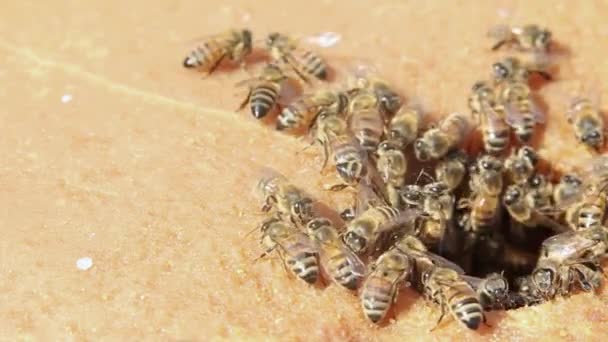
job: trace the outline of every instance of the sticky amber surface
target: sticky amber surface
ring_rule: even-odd
[[[277,258],[253,263],[261,251],[255,234],[246,236],[263,218],[250,190],[261,167],[275,167],[330,208],[345,206],[348,195],[330,195],[320,187],[334,179],[318,172],[320,161],[314,149],[296,155],[308,143],[276,132],[244,112],[234,112],[244,93],[233,84],[249,76],[244,71],[224,69],[208,79],[180,66],[185,54],[195,45],[191,40],[234,27],[250,27],[258,39],[274,30],[305,36],[327,31],[339,32],[343,38],[336,46],[319,50],[339,72],[354,60],[372,64],[405,95],[419,99],[434,116],[466,108],[466,97],[473,82],[488,76],[490,64],[505,53],[490,53],[486,31],[497,23],[536,23],[550,27],[562,47],[557,80],[539,89],[549,116],[541,140],[540,153],[562,170],[581,165],[591,155],[576,143],[563,115],[571,92],[593,83],[605,94],[608,65],[607,3],[600,1],[468,1],[434,2],[394,1],[178,1],[154,2],[138,0],[128,2],[116,1],[5,1],[0,16],[0,208],[0,340],[206,340],[210,339],[331,340],[605,340],[608,335],[608,302],[606,292],[577,295],[535,307],[488,315],[488,326],[471,333],[450,320],[431,333],[440,312],[409,289],[402,292],[390,321],[378,328],[364,319],[357,298],[335,286],[314,289],[286,274]],[[82,266],[81,258],[92,258],[92,267]]]

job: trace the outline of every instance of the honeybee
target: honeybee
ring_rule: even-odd
[[[414,142],[414,151],[417,159],[421,161],[427,161],[433,159],[438,159],[444,156],[463,142],[470,128],[469,119],[464,115],[457,113],[452,113],[439,122],[438,126],[430,129],[423,133],[423,135]]]
[[[449,191],[454,191],[462,183],[467,171],[467,157],[462,151],[458,150],[449,153],[441,159],[440,159],[435,168],[435,176],[438,181],[446,185]]]
[[[557,294],[566,295],[577,280],[583,289],[597,288],[601,279],[601,269],[597,263],[597,257],[606,253],[607,233],[602,227],[599,227],[579,232],[567,232],[550,237],[543,242],[540,257],[536,267],[531,276],[531,280],[534,286],[544,298],[552,298]]]
[[[271,57],[275,62],[282,63],[288,66],[304,81],[309,83],[309,76],[322,80],[326,80],[328,75],[326,62],[317,54],[309,50],[299,47],[295,39],[276,32],[268,35],[266,42],[266,47]]]
[[[512,299],[509,293],[509,284],[506,278],[502,274],[496,273],[491,273],[483,278],[463,275],[462,277],[466,280],[477,293],[479,297],[481,306],[487,311],[492,310],[502,310],[512,308],[513,304],[511,303]]]
[[[370,91],[359,91],[350,98],[349,109],[349,120],[350,128],[359,143],[366,151],[370,152],[375,150],[383,136],[384,125],[384,121],[378,109],[376,97]]]
[[[515,57],[506,57],[492,65],[492,76],[496,84],[500,84],[506,81],[516,81],[526,83],[529,81],[531,74],[536,74],[540,76],[545,80],[549,81],[552,80],[551,74],[546,71],[550,61],[546,59],[544,55],[536,55],[534,62],[524,62]]]
[[[422,272],[421,282],[424,290],[423,292],[426,298],[440,305],[442,310],[441,315],[437,323],[438,326],[446,312],[450,312],[455,319],[469,329],[473,330],[477,330],[482,321],[485,322],[485,316],[477,293],[473,289],[462,277],[458,272],[451,268],[433,265]]]
[[[401,201],[399,194],[399,190],[403,184],[407,171],[407,160],[404,153],[399,147],[399,145],[392,140],[385,140],[379,144],[376,153],[377,156],[376,167],[386,187],[386,190],[389,203],[394,207],[398,207]]]
[[[603,118],[596,105],[591,100],[582,98],[578,98],[573,101],[568,110],[567,113],[568,122],[572,125],[576,137],[580,142],[593,149],[596,150],[600,149],[604,144],[605,124]]]
[[[321,108],[328,108],[333,112],[340,114],[347,108],[348,102],[348,98],[345,93],[328,90],[321,90],[311,94],[306,94],[289,105],[282,110],[278,117],[276,125],[276,129],[280,131],[289,130],[297,130],[310,125]]]
[[[190,53],[183,61],[183,66],[187,68],[199,68],[204,71],[209,75],[215,71],[224,58],[228,57],[230,60],[240,64],[244,63],[244,59],[252,50],[252,33],[247,29],[238,30],[232,29],[220,34],[212,36]]]
[[[416,139],[418,132],[422,116],[420,111],[412,107],[402,106],[392,118],[389,123],[386,135],[391,140],[399,143],[399,147],[402,149],[404,148]]]
[[[318,259],[318,252],[313,243],[306,234],[300,231],[295,227],[277,218],[273,217],[264,221],[261,228],[262,235],[261,242],[266,249],[262,257],[276,249],[281,258],[294,274],[303,280],[310,284],[316,283],[319,274]]]
[[[483,193],[489,196],[497,196],[501,193],[503,186],[503,163],[495,157],[490,155],[483,155],[476,160],[476,161],[470,168],[470,187],[473,192],[479,193]]]
[[[529,87],[525,82],[512,80],[504,83],[500,95],[501,100],[505,107],[506,111],[506,115],[505,120],[509,126],[511,126],[520,142],[527,142],[532,136],[536,124],[545,124],[545,115],[538,107],[531,97],[531,92]]]
[[[365,273],[366,267],[359,258],[350,250],[344,245],[331,221],[325,218],[315,218],[308,222],[307,227],[308,234],[318,247],[322,268],[330,278],[338,284],[349,290],[356,290]]]
[[[536,173],[528,179],[526,188],[527,192],[527,200],[534,209],[542,211],[552,211],[552,207],[553,185],[547,180],[545,176],[539,173]]]
[[[375,244],[383,234],[394,230],[401,227],[412,227],[416,214],[416,210],[406,210],[401,212],[397,209],[390,206],[381,205],[379,206],[371,206],[347,224],[345,233],[343,239],[347,246],[358,255],[363,255],[374,251]]]
[[[503,196],[503,202],[507,210],[513,219],[526,227],[533,228],[537,226],[544,226],[558,232],[562,232],[567,229],[537,210],[536,210],[533,204],[527,198],[525,190],[522,186],[514,184],[507,187],[507,188]]]
[[[520,27],[515,26],[511,27],[504,25],[498,25],[494,27],[489,31],[488,35],[492,38],[496,40],[495,44],[492,46],[492,50],[497,50],[504,45],[516,46],[518,49],[526,51],[538,51],[543,52],[547,51],[551,41],[552,33],[547,29],[533,24]]]
[[[554,186],[553,191],[553,200],[557,208],[565,208],[570,205],[574,203],[581,197],[583,188],[583,181],[577,175],[573,174],[566,174],[561,177],[559,182]]]
[[[512,153],[505,161],[504,165],[508,175],[512,182],[516,184],[525,184],[535,172],[535,167],[538,161],[538,155],[530,146],[521,146],[516,152]]]
[[[434,182],[425,185],[422,189],[422,192],[424,196],[423,207],[424,212],[426,213],[435,220],[451,220],[453,215],[453,209],[455,200],[453,195],[449,191],[448,186],[441,182]]]
[[[277,103],[281,89],[282,83],[286,78],[281,69],[277,66],[273,64],[268,64],[262,71],[261,75],[259,77],[239,83],[240,84],[249,84],[249,90],[247,96],[238,109],[241,110],[248,104],[250,105],[252,115],[257,119],[261,119],[274,109]]]
[[[386,118],[393,116],[400,108],[402,104],[402,100],[399,94],[389,86],[387,82],[379,77],[374,69],[363,66],[358,66],[357,68],[348,80],[346,86],[350,93],[356,93],[362,90],[372,91],[377,100],[379,109],[382,115]]]
[[[259,181],[256,188],[258,193],[264,200],[264,205],[262,209],[264,212],[275,211],[281,217],[288,217],[294,224],[304,225],[312,218],[313,214],[312,206],[313,202],[311,198],[298,188],[290,183],[285,177],[271,170],[264,170],[264,174]]]
[[[363,309],[365,316],[374,323],[380,322],[386,315],[391,306],[396,300],[400,288],[410,277],[413,271],[414,264],[412,259],[406,254],[396,248],[391,248],[380,256],[378,259],[369,266],[370,270],[362,286],[360,296]]]
[[[481,130],[485,151],[489,153],[496,154],[501,152],[508,147],[510,139],[510,131],[509,127],[505,121],[505,114],[504,107],[496,104],[494,90],[485,82],[476,82],[472,89],[473,93],[469,98],[469,106],[472,110],[473,116]]]
[[[573,230],[583,230],[601,226],[606,214],[607,199],[605,194],[599,193],[593,189],[587,189],[583,194],[581,200],[573,204],[566,210],[565,217],[566,221]]]
[[[528,276],[519,277],[515,279],[515,287],[518,291],[510,293],[512,297],[516,298],[515,302],[520,305],[513,307],[515,308],[525,306],[535,305],[543,302],[542,296],[532,279],[532,275],[526,275]]]
[[[492,195],[482,192],[477,192],[473,194],[472,199],[466,198],[461,198],[458,203],[458,209],[467,209],[471,210],[462,219],[461,223],[465,231],[469,234],[470,244],[474,243],[481,238],[488,238],[492,233],[494,229],[493,228],[499,216],[500,201],[498,195]]]

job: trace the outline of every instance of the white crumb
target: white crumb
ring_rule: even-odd
[[[70,94],[64,94],[61,98],[61,102],[63,103],[67,103],[71,101],[72,99],[72,95]]]
[[[93,266],[93,262],[92,258],[88,257],[81,257],[83,258],[79,258],[76,262],[76,267],[80,270],[87,270]]]
[[[326,47],[330,47],[336,45],[341,39],[341,35],[337,33],[333,32],[327,32],[314,36],[308,37],[307,40],[309,43],[318,45],[318,46],[326,48]]]

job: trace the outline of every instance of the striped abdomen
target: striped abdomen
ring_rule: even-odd
[[[279,115],[277,120],[276,127],[277,130],[294,130],[310,124],[316,113],[316,106],[312,105],[311,100],[307,98],[301,98],[284,108]]]
[[[351,129],[363,149],[367,151],[375,151],[383,135],[384,123],[379,113],[373,109],[362,109],[352,114],[351,123]]]
[[[484,128],[483,133],[484,148],[487,153],[496,154],[502,152],[506,148],[509,143],[509,132],[508,128],[499,130],[495,130],[487,128]]]
[[[280,88],[279,84],[271,82],[262,82],[254,87],[251,91],[250,105],[253,116],[259,119],[265,116],[273,109],[276,104],[279,93]]]
[[[467,283],[461,280],[456,283],[446,286],[444,295],[449,306],[451,312],[456,319],[470,329],[476,330],[484,319],[483,310],[476,293]]]
[[[356,290],[362,275],[355,273],[349,258],[343,251],[337,249],[333,255],[329,255],[326,265],[326,271],[338,284],[350,290]]]
[[[194,50],[184,59],[183,66],[187,68],[200,68],[205,71],[207,71],[214,67],[226,53],[226,44],[220,40],[209,40]]]
[[[362,305],[365,316],[369,318],[372,322],[376,323],[382,320],[386,315],[394,300],[394,298],[397,292],[397,284],[389,278],[381,276],[378,271],[376,271],[369,275],[364,284],[361,291],[361,297]]]
[[[294,51],[293,55],[296,62],[300,67],[301,71],[305,73],[313,76],[324,81],[327,77],[327,69],[325,61],[319,56],[311,51],[305,50],[307,51]]]
[[[318,254],[312,250],[306,245],[301,242],[295,240],[283,246],[286,255],[285,260],[288,266],[294,274],[308,283],[313,284],[317,281],[319,275]]]
[[[586,203],[585,205],[581,206],[578,212],[577,225],[577,230],[593,228],[601,226],[606,212],[606,204],[603,200]]]
[[[336,165],[336,169],[339,175],[346,184],[357,184],[361,179],[367,175],[366,154],[358,145],[348,138],[337,138],[332,141],[331,146],[334,153],[334,160]]]

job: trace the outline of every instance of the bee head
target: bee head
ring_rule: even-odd
[[[594,130],[584,133],[581,138],[582,142],[586,144],[595,148],[599,147],[603,142],[603,137],[600,131],[598,130]]]
[[[509,70],[505,64],[501,62],[497,62],[492,65],[493,75],[493,77],[497,80],[503,80],[508,78],[510,73]]]
[[[344,243],[354,252],[358,254],[364,253],[367,247],[366,244],[367,244],[366,239],[359,235],[353,231],[348,231],[344,236]]]
[[[582,184],[582,183],[581,179],[576,176],[572,174],[567,174],[562,177],[562,182],[575,186],[581,186]]]
[[[442,182],[435,182],[425,185],[424,190],[427,194],[431,195],[438,196],[446,192],[448,189],[447,185]]]
[[[420,190],[417,186],[413,185],[408,185],[403,188],[401,192],[401,197],[404,201],[405,202],[409,204],[417,204],[421,202],[422,200],[422,195]]]
[[[321,228],[322,227],[331,225],[331,222],[326,218],[315,218],[308,222],[307,227],[309,231],[314,232]]]
[[[547,30],[542,30],[537,36],[535,40],[535,44],[537,48],[543,49],[547,49],[551,40],[552,35],[551,31]]]
[[[421,161],[427,161],[430,159],[429,152],[429,147],[427,143],[423,140],[421,139],[417,139],[414,144],[414,148],[415,154],[417,159]]]
[[[504,203],[508,206],[513,204],[517,202],[521,199],[522,195],[522,193],[519,188],[518,186],[510,186],[505,192],[503,199]]]
[[[303,198],[293,204],[292,211],[293,215],[297,217],[303,221],[305,221],[312,216],[312,207],[313,201],[309,198]]]
[[[522,157],[529,159],[533,166],[534,165],[538,162],[538,156],[534,149],[528,146],[523,146],[520,150],[519,152]]]
[[[544,178],[541,174],[536,173],[528,180],[528,184],[530,188],[534,188],[538,189],[539,188],[545,183],[545,179]]]
[[[506,297],[508,295],[509,287],[507,280],[501,275],[497,274],[492,274],[487,277],[485,285],[485,292],[495,300],[499,300]]]
[[[266,220],[265,220],[260,227],[261,232],[264,233],[270,228],[270,226],[274,224],[275,223],[280,221],[278,218],[274,217],[271,218]]]
[[[533,272],[532,276],[532,280],[534,284],[538,289],[540,291],[544,293],[549,293],[552,288],[556,274],[553,269],[547,268],[538,268]]]

